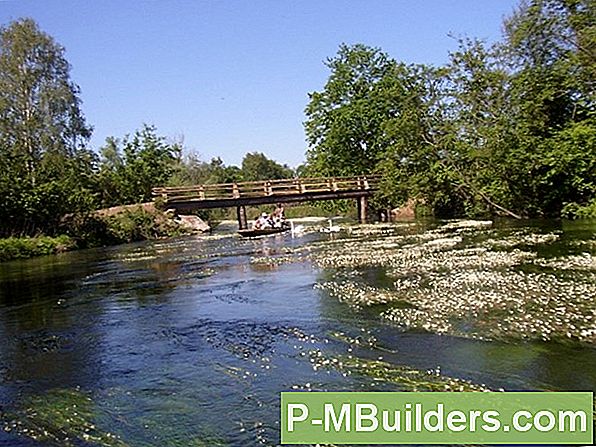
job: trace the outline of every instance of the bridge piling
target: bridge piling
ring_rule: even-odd
[[[239,230],[247,229],[248,227],[245,206],[238,206],[236,207],[237,213],[237,218],[238,222]]]
[[[357,203],[358,215],[358,220],[360,224],[365,223],[367,222],[368,214],[368,200],[366,196],[363,196],[356,199]]]

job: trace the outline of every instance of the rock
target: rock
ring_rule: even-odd
[[[195,232],[200,232],[202,233],[211,231],[211,229],[207,223],[203,221],[200,217],[193,215],[178,215],[175,220],[181,227]]]
[[[392,220],[407,219],[411,219],[415,218],[415,212],[416,202],[414,199],[410,199],[401,207],[391,210],[391,216]]]

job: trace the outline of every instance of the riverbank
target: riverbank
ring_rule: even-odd
[[[78,249],[117,245],[126,243],[169,238],[189,234],[209,231],[209,225],[196,216],[174,216],[155,207],[153,202],[140,204],[120,206],[103,209],[84,216],[70,216],[66,218],[56,236],[41,235],[32,237],[26,236],[0,239],[0,262],[61,253]],[[310,204],[288,206],[286,212],[287,217],[293,220],[313,217],[323,219],[335,214],[333,212]],[[211,225],[217,225],[235,217],[232,209],[208,213],[203,217],[209,221]],[[249,209],[249,219],[253,220],[263,212],[271,212],[270,206],[262,206]]]
[[[44,236],[32,237],[13,237],[0,239],[0,262],[9,260],[30,258],[33,257],[60,253],[74,249],[77,245],[74,239],[66,235],[62,235],[55,237]]]
[[[193,229],[187,225],[185,221],[172,219],[160,211],[139,206],[125,208],[117,212],[98,212],[85,216],[71,216],[65,221],[60,229],[60,234],[56,236],[41,235],[33,237],[11,237],[0,240],[0,262],[61,253],[77,249],[117,245],[125,243],[168,238],[192,233]]]
[[[58,236],[14,237],[0,239],[0,262],[62,253],[68,251],[87,248],[113,246],[126,243],[162,239],[209,231],[211,226],[233,226],[237,224],[230,210],[220,214],[208,215],[209,225],[196,216],[177,216],[157,208],[151,203],[121,206],[97,211],[87,216],[71,216],[64,223]],[[324,220],[337,215],[334,211],[316,207],[310,204],[295,206],[287,206],[286,216],[297,223],[306,220]],[[249,210],[249,220],[252,220],[262,212],[270,211],[270,207],[254,207]],[[398,212],[391,216],[395,219],[404,218],[413,218],[413,213],[403,215]],[[349,219],[355,217],[349,208],[342,216]],[[575,221],[591,223],[594,219],[584,218]]]

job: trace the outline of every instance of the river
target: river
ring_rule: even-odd
[[[214,234],[88,250],[0,264],[0,446],[66,445],[147,446],[274,446],[279,444],[279,392],[287,390],[457,390],[461,389],[524,390],[596,390],[596,222],[526,221],[431,221],[357,226],[342,221],[339,234],[318,232],[327,222],[309,221],[303,234],[244,240],[224,226]]]

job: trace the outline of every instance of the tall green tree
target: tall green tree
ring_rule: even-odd
[[[121,140],[113,138],[108,138],[105,145],[101,150],[101,160],[99,174],[100,193],[102,194],[102,206],[108,206],[145,202],[152,200],[152,188],[168,184],[175,171],[181,157],[182,147],[176,143],[169,143],[165,137],[158,135],[155,126],[145,125],[131,136],[127,135]]]
[[[398,64],[385,53],[378,49],[359,44],[351,46],[342,44],[336,56],[327,60],[326,64],[330,71],[329,78],[322,91],[310,93],[306,113],[305,129],[309,147],[306,153],[309,175],[356,175],[372,172],[385,148],[387,143],[384,138],[383,126],[386,121],[396,116],[399,112],[400,97],[406,94],[403,80],[407,72],[403,65]]]
[[[385,206],[402,204],[411,199],[424,204],[430,209],[444,215],[454,215],[462,212],[463,203],[455,185],[453,168],[449,166],[449,154],[453,141],[451,129],[447,123],[451,112],[452,102],[446,100],[447,81],[447,69],[422,66],[409,67],[409,79],[405,88],[407,93],[399,96],[400,105],[398,114],[384,122],[382,128],[385,135],[386,147],[376,167],[376,171],[382,175],[379,201]]]
[[[438,90],[440,86],[442,71],[423,66],[409,66],[394,60],[380,50],[362,45],[341,45],[336,57],[326,62],[331,72],[323,91],[310,93],[310,101],[306,109],[307,119],[305,126],[309,146],[305,171],[307,175],[357,175],[380,172],[383,176],[378,204],[385,206],[391,203],[396,204],[413,197],[423,199],[433,193],[444,190],[448,185],[447,181],[436,182],[437,171],[441,170],[440,160],[442,137],[435,124],[440,119],[442,107]]]
[[[593,0],[533,0],[522,2],[514,14],[505,21],[505,39],[500,48],[504,60],[510,65],[510,103],[508,109],[514,117],[513,128],[519,140],[517,156],[512,162],[516,168],[511,170],[510,179],[520,185],[516,200],[533,214],[558,214],[569,206],[575,208],[592,205],[596,215],[596,150],[594,138],[587,137],[596,133],[596,6]]]
[[[463,204],[464,212],[469,215],[504,213],[510,216],[520,217],[510,209],[514,207],[512,191],[516,186],[507,181],[510,175],[512,150],[518,143],[513,126],[514,118],[509,108],[510,104],[509,76],[501,60],[494,49],[477,40],[467,39],[461,41],[459,50],[450,55],[450,61],[446,71],[446,84],[443,101],[449,104],[441,126],[451,138],[444,148],[444,163],[449,170],[453,185]]]
[[[246,153],[243,159],[241,168],[242,178],[245,181],[269,180],[278,179],[292,178],[294,174],[293,170],[286,165],[282,165],[270,159],[262,153],[256,152]]]
[[[65,57],[65,50],[48,35],[41,31],[32,19],[22,19],[0,29],[0,140],[7,156],[20,163],[19,167],[25,175],[34,180],[44,154],[49,153],[58,153],[71,156],[84,146],[91,134],[91,128],[87,126],[80,108],[79,87],[70,80],[70,66]]]
[[[0,28],[0,162],[3,170],[0,176],[0,206],[2,233],[32,233],[52,230],[64,214],[91,207],[93,203],[90,181],[95,161],[94,157],[85,147],[92,130],[86,123],[80,107],[79,88],[70,78],[70,66],[65,57],[65,51],[54,39],[39,29],[32,19],[20,19]]]
[[[439,215],[573,216],[596,215],[596,109],[596,11],[594,0],[524,0],[512,16],[504,22],[505,35],[503,41],[490,46],[474,39],[463,39],[445,67],[405,66],[379,50],[359,45],[350,47],[342,45],[336,57],[327,61],[331,72],[323,91],[312,93],[306,111],[305,128],[309,144],[304,172],[325,175],[351,175],[370,172],[383,173],[379,203],[397,205],[413,197]]]

